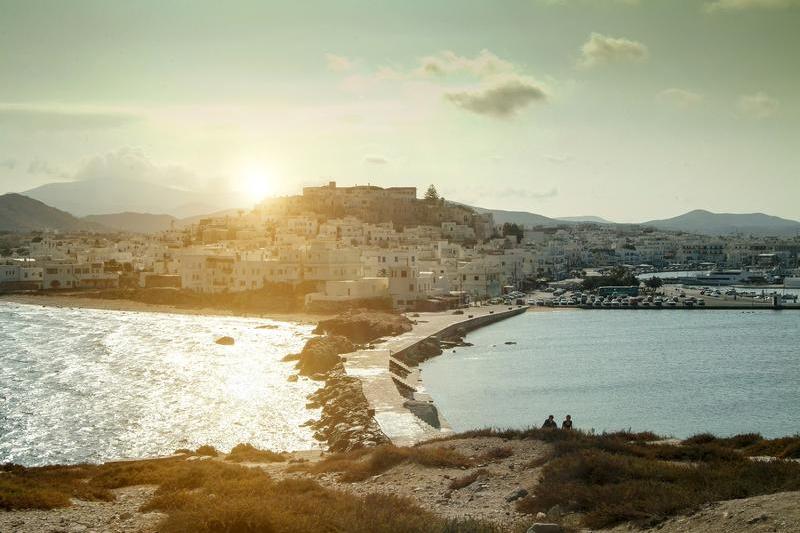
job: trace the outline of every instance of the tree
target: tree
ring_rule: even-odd
[[[658,277],[654,276],[650,278],[649,278],[645,283],[647,287],[653,290],[657,290],[659,288],[663,285],[663,280]]]
[[[503,236],[507,237],[508,236],[512,235],[516,237],[516,241],[517,243],[521,242],[524,236],[524,227],[520,226],[515,223],[511,223],[505,222],[502,228],[503,232]]]
[[[424,196],[424,200],[432,203],[438,201],[440,197],[436,188],[432,183],[428,188]]]

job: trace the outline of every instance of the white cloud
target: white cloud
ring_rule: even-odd
[[[544,158],[548,161],[552,163],[561,165],[569,163],[573,161],[574,157],[570,155],[545,155]]]
[[[778,110],[780,103],[778,100],[771,97],[762,90],[753,94],[740,96],[737,105],[737,109],[741,115],[759,119],[767,118],[775,114]]]
[[[543,101],[547,99],[547,95],[544,89],[534,81],[526,78],[516,76],[500,80],[476,90],[447,92],[444,96],[447,100],[464,109],[478,114],[501,118],[506,118],[512,116],[532,103],[538,101]]]
[[[647,60],[649,53],[647,47],[639,42],[623,38],[615,38],[592,32],[589,39],[581,48],[581,58],[578,65],[582,67],[589,68],[606,64],[622,62],[643,62]]]
[[[43,176],[61,178],[69,178],[70,176],[62,170],[50,164],[46,161],[40,158],[36,158],[29,162],[27,173],[38,176]]]
[[[503,189],[495,193],[493,196],[509,198],[522,198],[536,200],[543,200],[553,198],[559,195],[559,188],[553,187],[543,191],[536,191],[525,189],[509,188]]]
[[[656,99],[659,103],[672,106],[681,109],[686,109],[702,102],[704,98],[703,95],[687,90],[676,88],[671,88],[661,91],[656,95]]]
[[[74,176],[74,180],[119,180],[142,181],[174,187],[185,188],[197,187],[199,180],[197,175],[184,167],[177,165],[155,163],[139,148],[123,147],[113,152],[93,157],[83,163]]]
[[[800,0],[717,0],[715,1],[706,3],[704,7],[706,12],[711,13],[722,11],[741,11],[753,9],[778,9],[787,8],[795,6],[800,6]]]
[[[507,61],[484,49],[473,58],[461,56],[449,50],[443,51],[435,55],[427,56],[420,59],[419,65],[413,73],[420,77],[437,76],[442,76],[450,74],[463,73],[471,74],[480,78],[485,78],[515,71],[515,67],[511,62]]]
[[[325,55],[328,70],[335,72],[347,72],[353,70],[354,66],[355,66],[354,61],[347,57],[329,53]]]
[[[383,156],[375,155],[369,155],[364,157],[364,162],[370,164],[381,165],[388,164],[389,160]]]

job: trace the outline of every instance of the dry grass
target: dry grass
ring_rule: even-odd
[[[411,500],[385,495],[371,495],[360,497],[327,489],[308,479],[295,479],[276,482],[263,471],[215,460],[187,461],[180,457],[155,460],[113,463],[97,466],[31,468],[5,466],[1,475],[0,498],[4,509],[29,508],[50,508],[69,504],[69,497],[85,499],[113,499],[108,489],[139,484],[154,484],[159,486],[153,498],[142,507],[143,511],[155,510],[166,513],[167,517],[157,530],[163,533],[206,533],[217,532],[240,533],[258,532],[297,533],[312,531],[367,533],[408,532],[494,533],[499,530],[488,524],[469,520],[446,521],[415,505]]]
[[[235,446],[225,458],[225,460],[238,463],[243,462],[255,463],[272,462],[282,462],[287,461],[287,456],[283,454],[270,451],[271,450],[261,450],[248,443],[243,443]]]
[[[748,456],[766,456],[795,459],[800,458],[800,435],[770,439],[765,439],[758,433],[743,434],[725,438],[720,438],[708,433],[696,435],[685,440],[684,444],[696,444],[700,443],[713,444],[723,447],[737,450]]]
[[[402,448],[389,444],[370,449],[362,449],[342,454],[336,454],[316,463],[299,465],[292,467],[292,471],[304,471],[314,473],[337,472],[341,473],[340,480],[346,482],[358,482],[384,472],[402,463],[413,463],[428,467],[466,468],[474,465],[475,461],[447,447],[420,447]]]
[[[592,528],[605,527],[630,520],[641,525],[653,525],[672,515],[691,510],[709,502],[800,489],[800,464],[786,461],[757,462],[749,459],[741,450],[755,450],[762,441],[754,441],[753,436],[725,439],[697,436],[680,445],[643,441],[641,435],[624,432],[599,435],[590,435],[579,432],[529,430],[522,438],[540,438],[553,444],[552,460],[543,467],[541,480],[531,495],[518,502],[518,510],[528,513],[545,512],[556,503],[568,511],[581,513],[583,525]],[[770,443],[771,449],[787,450],[791,442]]]
[[[115,498],[107,489],[87,484],[83,481],[96,473],[96,467],[87,465],[68,467],[56,466],[31,469],[15,465],[2,465],[0,469],[0,510],[25,509],[49,509],[69,506],[71,498],[93,501],[109,501]]]
[[[503,446],[505,447],[496,447],[486,451],[479,455],[476,459],[480,462],[488,462],[497,461],[508,458],[513,456],[513,451],[511,447]]]
[[[200,456],[206,456],[215,457],[219,455],[219,453],[217,449],[210,445],[203,445],[198,447],[194,454]]]

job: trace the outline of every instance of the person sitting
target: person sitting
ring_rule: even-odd
[[[573,421],[572,423],[571,415],[566,415],[565,419],[562,423],[561,428],[567,430],[571,430],[573,426]]]
[[[558,428],[557,424],[554,419],[554,415],[551,414],[545,421],[542,426],[542,429],[556,429]]]

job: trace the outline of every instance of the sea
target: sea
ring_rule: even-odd
[[[422,376],[426,389],[455,431],[487,427],[504,428],[537,427],[552,413],[559,422],[570,413],[577,427],[588,431],[647,430],[666,436],[681,438],[704,432],[726,435],[754,432],[770,437],[800,434],[800,310],[715,310],[667,312],[656,310],[574,310],[531,311],[470,333],[466,339],[475,346],[453,349],[422,364]]]
[[[156,456],[208,443],[225,452],[241,441],[274,451],[320,448],[304,421],[319,418],[319,411],[306,408],[307,396],[321,385],[303,378],[292,384],[293,364],[280,361],[285,354],[299,351],[312,333],[312,326],[266,319],[81,309],[0,302],[0,462],[26,465],[69,464]],[[706,431],[724,435],[755,431],[771,437],[800,433],[800,312],[763,310],[639,311],[568,310],[531,311],[470,333],[466,339],[475,345],[450,351],[422,364],[424,385],[453,429],[538,426],[549,413],[559,418],[571,413],[577,427],[598,432],[618,429],[651,430],[667,436],[684,437]],[[224,334],[235,338],[234,346],[216,345],[215,340]]]
[[[280,361],[286,354],[299,351],[311,335],[312,326],[261,319],[51,307],[0,302],[0,462],[27,465],[68,464],[165,455],[178,449],[210,444],[225,452],[241,441],[274,451],[319,448],[309,429],[301,425],[310,418],[319,418],[319,411],[306,409],[307,396],[318,388],[320,384],[303,378],[293,383],[287,381],[294,364]],[[234,337],[234,346],[216,345],[215,340],[224,335]]]

